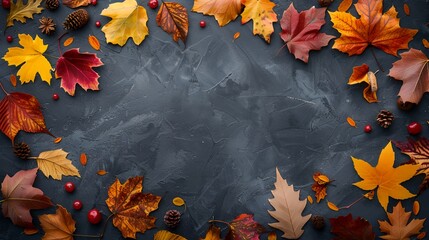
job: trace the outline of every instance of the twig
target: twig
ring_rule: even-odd
[[[3,91],[6,95],[10,95],[9,94],[5,89],[1,82],[0,81],[0,86]]]
[[[377,58],[374,51],[372,47],[370,48],[371,50],[371,52],[379,68],[383,73],[384,71],[384,70]]]

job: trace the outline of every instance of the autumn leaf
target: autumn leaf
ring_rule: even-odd
[[[220,228],[212,224],[209,228],[205,236],[205,238],[199,238],[199,240],[220,240],[221,238],[220,233],[221,235],[221,231]]]
[[[393,209],[392,213],[387,213],[390,224],[386,221],[378,221],[380,225],[380,231],[387,234],[379,237],[382,239],[409,240],[411,236],[418,235],[423,227],[423,225],[426,219],[414,219],[408,223],[409,219],[411,215],[411,212],[405,212],[405,208],[403,208],[401,202],[398,203]]]
[[[19,44],[24,48],[14,47],[10,47],[4,56],[3,59],[8,62],[8,66],[18,66],[22,65],[17,73],[21,83],[28,83],[34,80],[38,73],[41,79],[49,84],[52,77],[51,72],[52,66],[43,54],[47,50],[48,46],[43,44],[43,41],[37,34],[34,41],[31,36],[27,34],[18,34],[19,40]]]
[[[13,74],[11,74],[9,79],[12,86],[15,87],[16,87],[17,83],[17,80],[15,75]]]
[[[280,23],[282,30],[280,34],[281,38],[286,44],[290,52],[294,55],[296,59],[300,59],[306,63],[308,62],[309,54],[309,50],[318,50],[327,45],[334,36],[319,32],[320,28],[325,24],[325,12],[326,8],[317,8],[313,7],[300,13],[299,14],[292,3],[284,12]]]
[[[424,47],[429,49],[429,41],[426,39],[422,39],[422,43]]]
[[[419,188],[419,194],[421,193],[429,187],[429,139],[422,137],[420,139],[416,140],[409,138],[407,142],[394,142],[395,146],[399,148],[402,152],[410,157],[409,164],[415,164],[419,167],[415,175],[421,174],[425,174],[425,177]]]
[[[161,199],[161,197],[150,194],[142,193],[143,185],[142,187],[143,177],[134,177],[129,179],[122,185],[118,179],[108,188],[108,199],[105,201],[109,209],[113,214],[113,225],[120,230],[124,238],[136,238],[136,233],[139,232],[143,233],[147,230],[155,227],[155,217],[149,216],[150,213],[158,208],[158,204]]]
[[[13,145],[15,137],[20,130],[31,133],[45,133],[50,135],[54,137],[49,131],[46,127],[40,104],[37,99],[33,96],[25,93],[16,92],[8,93],[4,90],[2,85],[0,83],[0,86],[6,95],[0,102],[0,129],[6,136],[10,138]]]
[[[329,178],[325,175],[319,172],[317,172],[313,174],[313,178],[314,182],[312,186],[312,190],[317,194],[315,194],[317,202],[318,203],[327,196],[326,189],[327,191],[327,187],[330,182]]]
[[[4,218],[7,217],[16,225],[27,228],[33,228],[32,219],[30,214],[30,210],[35,209],[44,209],[53,205],[49,198],[45,196],[41,190],[32,186],[36,178],[37,168],[29,170],[22,170],[18,172],[13,176],[6,175],[1,185],[1,190],[3,198],[0,202]]]
[[[337,236],[332,240],[375,240],[375,234],[372,229],[372,225],[366,220],[360,217],[353,219],[352,215],[348,214],[347,216],[340,216],[337,218],[330,218],[331,228],[331,232]]]
[[[370,83],[368,74],[369,72],[369,66],[366,64],[362,64],[364,65],[353,67],[353,72],[349,79],[348,83],[349,85],[353,85],[362,83],[366,83],[366,85],[367,85],[363,91],[363,96],[366,101],[370,103],[374,103],[378,102],[378,99],[375,91],[373,92],[371,88],[371,84]]]
[[[105,9],[101,12],[101,15],[112,18],[112,20],[103,26],[102,30],[105,34],[106,39],[107,43],[117,44],[121,46],[124,46],[129,38],[132,38],[135,44],[138,45],[144,40],[147,35],[149,35],[149,30],[146,25],[148,18],[146,10],[141,6],[139,6],[135,0],[125,0],[121,2],[109,4],[109,7]]]
[[[247,214],[240,214],[240,215],[236,217],[233,221],[229,223],[230,230],[224,240],[240,240],[247,239],[251,240],[256,239],[254,240],[259,239],[259,234],[264,232],[264,230],[263,226],[258,223],[253,219],[253,215]]]
[[[406,188],[399,184],[410,179],[414,176],[419,166],[409,164],[393,168],[395,157],[391,142],[389,142],[380,154],[377,166],[373,167],[368,163],[362,160],[352,157],[355,170],[363,180],[353,184],[362,189],[367,191],[377,189],[377,196],[380,203],[386,212],[387,211],[387,207],[390,197],[401,200],[413,197],[415,195],[410,193]]]
[[[89,35],[88,38],[88,42],[89,44],[94,50],[99,51],[101,47],[100,43],[97,38],[93,35]]]
[[[87,164],[87,155],[85,153],[81,153],[80,158],[80,162],[82,166],[86,166]]]
[[[74,37],[70,37],[68,38],[64,41],[63,45],[66,47],[70,45],[74,42]]]
[[[302,229],[305,224],[310,218],[311,214],[304,216],[301,215],[306,205],[307,200],[299,200],[300,190],[294,192],[293,185],[288,185],[287,181],[282,178],[278,169],[276,167],[276,182],[274,183],[275,189],[271,191],[274,197],[275,198],[269,199],[269,203],[274,207],[275,211],[268,211],[269,214],[279,222],[273,223],[268,223],[272,227],[278,229],[284,232],[283,236],[284,238],[297,239],[302,235],[304,231]]]
[[[14,25],[14,20],[19,21],[22,23],[26,23],[26,18],[28,18],[33,19],[33,15],[36,14],[40,14],[44,7],[40,7],[40,5],[42,0],[28,0],[26,5],[23,2],[23,0],[17,0],[16,3],[13,1],[9,1],[11,2],[10,11],[7,17],[7,21],[6,26],[9,27]]]
[[[75,223],[70,213],[62,206],[58,204],[57,209],[55,214],[46,214],[39,216],[39,220],[42,228],[45,233],[41,240],[59,240],[57,239],[66,240],[73,240],[73,234],[76,230]]]
[[[242,7],[241,0],[194,0],[194,5],[192,11],[214,16],[218,23],[221,27],[236,19],[241,11]]]
[[[277,16],[273,9],[277,5],[269,0],[242,0],[242,4],[246,7],[241,15],[242,18],[241,23],[244,24],[253,19],[253,35],[260,35],[264,38],[266,42],[270,43],[270,38],[272,33],[274,32],[273,23],[278,21]]]
[[[348,117],[347,116],[346,120],[348,124],[352,127],[355,127],[356,129],[356,122],[352,119],[354,118]]]
[[[419,103],[425,92],[429,92],[429,60],[423,52],[419,50],[411,48],[408,52],[400,53],[401,59],[393,63],[393,67],[390,69],[389,76],[394,78],[403,82],[403,83],[399,92],[398,95],[402,98],[403,102],[409,102],[417,104]]]
[[[56,78],[62,78],[61,82],[61,86],[69,95],[74,96],[75,92],[75,88],[76,84],[80,85],[86,92],[88,89],[95,90],[99,90],[98,86],[99,84],[98,79],[100,75],[91,68],[98,67],[103,65],[102,61],[98,58],[96,54],[88,53],[80,53],[78,48],[73,48],[63,53],[63,55],[58,59],[55,72]]]
[[[176,206],[180,206],[178,207],[185,205],[185,203],[184,199],[183,199],[180,197],[175,197],[172,202],[174,202],[172,203]]]
[[[413,206],[412,211],[414,215],[417,215],[419,213],[420,209],[420,205],[418,201],[416,200],[413,202]]]
[[[98,170],[97,173],[99,176],[103,176],[107,174],[108,172],[104,170]]]
[[[163,230],[159,230],[154,236],[153,240],[185,240],[187,239],[181,236],[170,232],[171,231]]]
[[[63,5],[64,5],[70,8],[77,8],[82,6],[86,6],[90,4],[91,2],[91,0],[62,0]]]
[[[353,0],[342,0],[342,1],[339,6],[338,9],[338,11],[342,12],[346,12],[351,6],[353,2]]]
[[[412,29],[400,28],[399,21],[395,7],[393,6],[383,14],[383,0],[359,0],[355,6],[356,10],[360,16],[359,20],[349,13],[343,12],[329,12],[333,26],[341,35],[334,43],[333,48],[348,54],[349,56],[361,54],[369,45],[376,47],[391,55],[397,56],[397,51],[401,49],[408,49],[408,42],[412,40],[417,31]]]
[[[233,36],[233,42],[240,37],[241,33],[240,32],[236,32]]]
[[[407,3],[404,3],[403,7],[404,11],[404,12],[408,17],[410,15],[410,11],[409,7]]]
[[[63,176],[74,176],[81,177],[78,170],[67,157],[68,153],[60,149],[53,150],[42,152],[39,156],[34,158],[37,162],[39,168],[44,174],[47,178],[51,177],[56,180],[61,180]]]
[[[189,22],[186,8],[182,5],[178,3],[172,2],[163,2],[158,12],[156,19],[157,24],[166,32],[172,35],[173,40],[177,43],[180,38],[185,44],[188,33]]]

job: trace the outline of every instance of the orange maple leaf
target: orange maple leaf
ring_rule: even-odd
[[[213,15],[218,22],[219,26],[224,26],[230,22],[236,19],[241,11],[242,7],[241,0],[195,0],[193,5],[192,11],[202,13],[208,15]]]
[[[343,12],[329,12],[333,26],[341,35],[334,43],[333,48],[345,53],[349,53],[349,56],[361,54],[369,45],[376,47],[391,55],[397,56],[397,51],[401,49],[407,49],[409,41],[411,41],[418,30],[403,28],[400,27],[396,9],[393,5],[388,11],[383,14],[383,0],[359,0],[355,5],[356,10],[361,17],[358,19],[349,13]]]
[[[139,232],[143,233],[147,230],[155,227],[155,217],[149,216],[150,213],[158,208],[159,201],[161,200],[161,197],[150,194],[146,194],[142,193],[143,185],[142,187],[143,177],[134,177],[129,179],[122,185],[118,179],[109,187],[108,194],[108,199],[106,199],[106,203],[113,216],[113,225],[121,231],[123,237],[136,239],[136,233]]]

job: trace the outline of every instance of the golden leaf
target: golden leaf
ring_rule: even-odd
[[[253,19],[253,34],[255,35],[259,34],[264,38],[266,42],[270,43],[270,35],[274,32],[273,23],[278,21],[277,16],[273,9],[277,5],[269,0],[242,0],[242,4],[246,7],[241,15],[242,17],[241,23],[244,24]]]
[[[41,153],[36,159],[39,168],[44,174],[47,178],[52,177],[53,179],[60,180],[62,179],[62,176],[74,176],[81,177],[78,170],[67,157],[68,153],[59,148],[55,150],[47,151]]]
[[[147,230],[155,227],[155,217],[149,216],[149,214],[157,209],[161,197],[150,194],[142,193],[143,187],[142,185],[143,181],[143,177],[134,177],[129,179],[122,185],[118,179],[108,188],[108,197],[105,201],[109,209],[113,214],[113,225],[120,230],[124,238],[136,238],[136,233],[139,232],[143,233]]]
[[[330,182],[330,180],[326,175],[322,174],[319,172],[315,172],[313,175],[314,184],[312,185],[312,189],[315,193],[316,198],[317,202],[318,203],[327,196],[327,186]]]
[[[68,38],[64,41],[63,45],[66,47],[70,45],[74,42],[74,37],[70,37]]]
[[[80,157],[80,161],[81,165],[86,166],[87,164],[87,155],[85,153],[81,153]]]
[[[348,118],[346,119],[349,125],[356,128],[356,124],[354,120],[350,117],[346,117]]]
[[[202,13],[208,15],[213,15],[221,27],[236,19],[241,11],[242,7],[241,0],[194,0],[194,5],[191,11]]]
[[[176,206],[182,206],[186,203],[185,202],[182,198],[178,197],[175,197],[172,202],[174,202],[172,203]]]
[[[339,208],[333,203],[329,201],[327,201],[327,204],[328,208],[334,211],[339,211]]]
[[[300,190],[294,192],[293,185],[288,185],[287,181],[282,178],[278,169],[276,167],[276,181],[274,184],[275,188],[272,192],[274,198],[268,200],[270,204],[274,207],[275,211],[268,211],[269,214],[279,222],[273,223],[268,223],[272,227],[278,229],[284,232],[282,237],[287,238],[296,239],[300,237],[304,232],[302,229],[305,224],[310,218],[311,214],[304,216],[301,215],[306,205],[307,200],[299,200]]]
[[[419,167],[418,165],[412,165],[408,164],[393,168],[395,157],[391,142],[390,141],[381,152],[377,165],[373,167],[368,163],[362,160],[352,157],[354,167],[357,173],[363,180],[353,184],[363,190],[375,190],[377,187],[377,197],[382,207],[387,211],[387,207],[390,197],[401,200],[413,197],[415,195],[410,193],[406,188],[399,184],[410,179],[414,176]]]
[[[104,170],[98,170],[97,173],[98,175],[103,176],[107,174],[108,172]]]
[[[89,35],[88,38],[88,42],[89,44],[93,49],[98,51],[98,49],[99,51],[101,47],[99,42],[97,38],[93,35]]]
[[[76,229],[75,225],[75,221],[73,220],[71,215],[65,208],[60,205],[59,204],[55,214],[47,214],[39,216],[39,220],[42,228],[45,233],[41,240],[59,240],[57,239],[66,240],[73,240],[73,234]]]
[[[33,19],[33,15],[36,14],[40,14],[44,7],[40,7],[40,5],[42,0],[28,0],[26,5],[23,2],[23,0],[17,0],[16,3],[12,0],[9,13],[7,17],[7,27],[13,26],[14,25],[13,20],[19,21],[22,23],[26,23],[26,18],[28,18]]]
[[[416,199],[413,203],[413,208],[412,210],[414,215],[417,215],[419,213],[420,209],[420,205],[418,201]]]
[[[181,236],[170,232],[166,230],[159,230],[154,236],[153,240],[185,240],[187,239]]]
[[[208,230],[204,239],[203,238],[199,238],[199,240],[220,240],[221,236],[220,237],[221,232],[220,228],[212,224],[211,224]]]
[[[341,12],[346,12],[351,6],[353,2],[353,0],[343,0],[340,4],[338,8],[338,11]]]
[[[112,18],[112,20],[103,26],[102,30],[105,34],[106,39],[107,43],[117,44],[121,46],[124,46],[129,38],[132,38],[134,43],[138,46],[142,42],[149,33],[149,29],[148,29],[146,24],[148,20],[147,12],[144,7],[138,5],[135,0],[125,0],[122,2],[120,2],[109,4],[109,7],[105,9],[101,12],[101,15]]]
[[[188,26],[189,28],[188,16],[186,8],[182,5],[178,3],[172,2],[164,2],[161,6],[158,12],[156,19],[157,24],[166,32],[172,35],[173,40],[177,43],[180,38],[185,44],[188,33]]]

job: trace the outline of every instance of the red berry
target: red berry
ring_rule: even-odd
[[[96,27],[99,27],[97,28],[101,27],[101,22],[100,21],[96,21],[95,23]]]
[[[81,210],[83,206],[82,202],[79,200],[75,200],[73,203],[73,208],[76,210]]]
[[[11,1],[9,0],[2,0],[2,7],[5,9],[10,9],[11,3]]]
[[[87,215],[88,221],[92,224],[96,224],[100,223],[102,219],[102,215],[99,210],[94,208],[95,209],[91,209],[88,213]]]
[[[91,4],[94,6],[97,5],[97,0],[91,0]]]
[[[364,127],[364,131],[365,133],[369,133],[372,132],[372,128],[371,125],[367,124],[369,125],[367,125]]]
[[[151,0],[148,2],[148,6],[152,9],[156,9],[158,6],[158,0]]]
[[[201,28],[205,28],[206,26],[206,22],[204,21],[200,21],[200,26]]]
[[[68,183],[65,183],[64,187],[66,192],[72,193],[75,189],[75,187],[74,183],[70,182],[66,182]]]
[[[413,135],[417,135],[421,133],[422,129],[422,125],[420,123],[416,122],[411,122],[413,123],[408,124],[407,129],[409,134]]]
[[[56,101],[59,100],[59,95],[56,93],[55,93],[52,95],[52,99]]]
[[[6,39],[8,41],[6,42],[10,42],[9,43],[13,41],[13,37],[10,35],[8,35]]]

